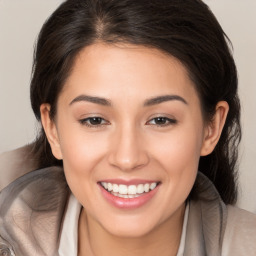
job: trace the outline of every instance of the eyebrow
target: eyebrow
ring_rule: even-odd
[[[163,95],[161,96],[155,97],[147,100],[144,102],[144,106],[150,106],[158,104],[169,101],[179,101],[187,105],[188,105],[187,101],[183,98],[181,96],[175,95]]]
[[[146,106],[151,106],[163,103],[163,102],[172,101],[179,101],[187,105],[188,105],[187,101],[183,98],[181,96],[175,95],[161,95],[163,96],[159,96],[152,98],[146,100],[143,105]],[[98,97],[94,96],[84,95],[79,95],[71,101],[69,105],[71,105],[77,102],[82,102],[84,101],[93,103],[105,106],[112,106],[111,101],[105,98]]]
[[[71,105],[77,102],[82,102],[84,101],[94,103],[105,106],[110,106],[112,105],[110,100],[108,100],[104,98],[92,96],[84,95],[79,95],[79,96],[73,99],[70,103],[70,105]]]

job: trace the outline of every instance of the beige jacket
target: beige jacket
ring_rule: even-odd
[[[31,172],[19,178],[3,189],[0,193],[0,255],[10,256],[57,256],[58,247],[63,217],[65,213],[66,204],[70,193],[62,169],[58,167],[52,167]],[[256,256],[256,215],[231,206],[227,206],[222,202],[218,193],[212,183],[203,175],[199,172],[195,185],[190,202],[190,208],[185,246],[185,256]]]

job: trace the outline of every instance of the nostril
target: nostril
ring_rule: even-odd
[[[127,123],[120,128],[120,130],[116,130],[115,134],[112,138],[108,153],[109,161],[110,164],[123,171],[129,171],[140,168],[148,163],[149,159],[145,145],[142,140],[143,140],[143,136],[140,135],[136,129],[136,125],[130,121],[128,125]]]
[[[124,154],[124,152],[119,152],[116,154],[112,154],[109,158],[109,163],[119,169],[123,171],[129,171],[136,170],[142,168],[148,164],[149,163],[149,159],[145,152],[133,152],[129,154]]]

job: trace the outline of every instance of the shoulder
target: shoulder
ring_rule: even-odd
[[[33,171],[31,171],[12,182],[1,191],[0,196],[0,206],[7,206],[7,204],[10,208],[16,199],[22,196],[23,200],[26,199],[30,201],[30,205],[33,205],[35,210],[35,204],[41,207],[43,202],[41,200],[45,201],[45,199],[54,198],[61,192],[67,191],[67,184],[64,175],[63,169],[59,167],[47,167],[49,168],[40,169]],[[40,199],[40,203],[39,201],[33,199]],[[32,197],[29,195],[33,195]]]
[[[246,230],[254,230],[256,235],[256,214],[254,214],[245,210],[229,205],[227,207],[228,213],[227,224],[228,228],[234,232],[239,231],[243,231],[239,228],[243,227],[247,227],[248,229]]]
[[[256,256],[256,215],[230,205],[225,205],[222,200],[218,192],[211,181],[207,177],[200,173],[199,172],[194,187],[191,193],[189,218],[187,227],[186,246],[185,255],[202,255],[241,256],[241,255],[252,256]]]
[[[55,255],[56,247],[58,243],[59,236],[63,215],[64,214],[69,192],[62,168],[58,167],[51,167],[30,172],[14,181],[2,190],[0,194],[0,249],[4,245],[15,252],[15,255]]]
[[[6,152],[0,154],[0,191],[5,187],[18,178],[23,175],[33,170],[37,169],[37,164],[32,152],[33,144],[29,144],[29,145],[24,146],[17,149]]]
[[[224,238],[223,241],[223,255],[233,255],[231,256],[242,255],[252,256],[256,255],[256,215],[247,211],[231,206],[227,206],[227,220]]]

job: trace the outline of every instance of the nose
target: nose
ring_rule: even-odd
[[[145,143],[143,143],[143,136],[134,128],[131,127],[127,129],[120,129],[120,131],[116,131],[111,142],[111,151],[109,155],[109,163],[119,169],[123,171],[130,171],[141,168],[147,165],[149,161],[149,156],[148,156]]]

